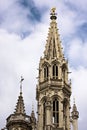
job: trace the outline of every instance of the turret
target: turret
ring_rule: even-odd
[[[17,104],[15,110],[15,112],[13,113],[18,114],[27,114],[25,112],[24,99],[23,101],[22,90],[22,81],[24,80],[21,76],[20,87],[20,94],[18,98]]]
[[[16,107],[14,114],[11,114],[7,119],[6,126],[7,130],[32,130],[31,121],[31,117],[27,115],[26,114],[25,109],[24,102],[22,94],[22,81],[24,80],[21,76],[20,87],[20,95],[19,95]]]
[[[78,124],[79,112],[78,113],[77,108],[75,102],[74,100],[74,102],[72,112],[71,111],[72,117],[72,122],[73,130],[78,130]]]
[[[32,130],[36,130],[36,120],[34,110],[33,104],[32,107],[31,117],[32,129]]]

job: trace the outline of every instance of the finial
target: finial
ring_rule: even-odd
[[[21,75],[20,86],[20,94],[22,94],[22,83],[24,79]]]
[[[53,20],[53,19],[56,20],[57,19],[55,11],[57,9],[55,7],[51,9],[51,14],[49,15],[51,15],[50,19]]]
[[[32,101],[32,111],[34,111],[34,103]]]
[[[51,9],[51,13],[54,14],[55,14],[56,7],[55,9],[55,7]]]
[[[77,112],[77,116],[78,118],[79,114],[77,110],[76,103],[75,102],[75,98],[73,98],[73,112],[76,112]],[[76,114],[76,113],[75,113],[75,114]]]

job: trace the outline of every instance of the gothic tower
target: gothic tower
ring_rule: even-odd
[[[68,62],[64,57],[62,50],[62,48],[60,38],[58,32],[56,20],[57,18],[55,11],[55,7],[51,10],[51,14],[50,19],[51,19],[49,31],[46,45],[43,58],[42,57],[40,58],[39,69],[39,75],[38,84],[36,90],[37,108],[38,117],[37,130],[70,130],[70,105],[71,87],[71,83],[68,78],[68,72],[69,74],[68,67]]]

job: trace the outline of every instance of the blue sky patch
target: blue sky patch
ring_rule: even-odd
[[[25,9],[27,9],[31,12],[31,16],[30,14],[28,14],[28,18],[33,22],[36,21],[40,21],[41,15],[39,10],[35,5],[34,1],[32,0],[27,1],[29,0],[20,0],[19,2],[21,6]]]
[[[87,23],[82,24],[80,27],[78,27],[77,33],[79,37],[83,37],[81,38],[85,40],[86,38],[87,40]]]

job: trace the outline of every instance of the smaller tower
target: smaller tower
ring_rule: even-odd
[[[74,100],[73,109],[71,113],[72,115],[72,122],[73,130],[78,130],[78,124],[79,112],[78,113],[77,108],[75,102],[75,98]]]
[[[32,129],[33,130],[37,129],[36,128],[36,120],[34,110],[34,105],[32,105],[32,108],[31,117]]]
[[[7,119],[6,126],[7,130],[32,130],[32,128],[31,117],[27,115],[26,114],[25,109],[24,102],[22,94],[22,81],[24,80],[21,76],[20,87],[20,95],[19,95],[16,107],[14,114],[11,114]]]

